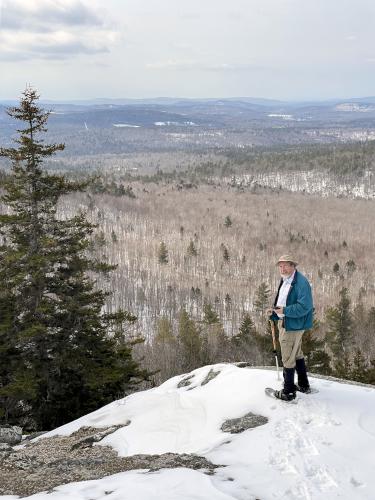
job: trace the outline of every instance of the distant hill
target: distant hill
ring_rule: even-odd
[[[45,108],[52,111],[48,126],[52,140],[67,142],[71,155],[119,153],[174,150],[205,151],[220,148],[244,148],[325,143],[375,140],[375,97],[371,97],[342,100],[291,102],[245,97],[218,99],[189,99],[160,97],[153,99],[102,99],[61,102],[44,101]],[[15,131],[16,125],[5,113],[6,102],[0,104],[0,133],[6,143]]]

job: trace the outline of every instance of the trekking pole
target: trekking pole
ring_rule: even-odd
[[[273,320],[268,320],[270,321],[272,337],[273,344],[273,348],[274,348],[273,352],[275,356],[276,367],[277,371],[277,380],[280,380],[279,370],[279,366],[277,352],[276,341],[275,328],[275,324]]]

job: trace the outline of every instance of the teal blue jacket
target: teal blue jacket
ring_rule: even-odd
[[[283,319],[283,325],[286,331],[306,330],[312,328],[313,324],[313,303],[311,287],[306,277],[296,270],[294,277],[289,290],[286,302],[286,306],[283,312],[285,316]],[[276,307],[279,293],[283,280],[281,280],[275,300],[274,307]],[[272,320],[277,320],[279,319],[275,312],[271,317]]]

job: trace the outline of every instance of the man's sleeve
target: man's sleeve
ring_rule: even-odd
[[[270,319],[268,320],[277,321],[280,319],[278,315],[273,311],[272,315],[268,318]]]
[[[299,318],[305,316],[313,309],[313,305],[311,287],[307,280],[300,285],[297,290],[297,302],[288,306],[284,307],[284,312],[285,316],[292,318]]]

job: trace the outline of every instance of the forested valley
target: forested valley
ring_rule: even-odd
[[[45,145],[40,138],[34,146],[27,126],[16,149],[3,148],[1,177],[2,197],[0,226],[2,241],[0,257],[2,312],[0,331],[0,397],[4,410],[0,417],[4,422],[21,423],[31,429],[44,429],[61,424],[58,402],[62,396],[73,401],[63,418],[72,419],[120,395],[159,384],[170,377],[210,363],[243,362],[256,366],[274,365],[272,340],[266,310],[272,303],[279,280],[276,258],[285,253],[293,254],[314,288],[315,327],[304,336],[304,348],[310,371],[375,385],[375,272],[373,262],[374,236],[374,147],[371,141],[334,144],[313,144],[259,148],[220,148],[210,151],[166,151],[60,157],[61,144]],[[21,111],[13,111],[21,120],[33,116],[37,133],[43,135],[48,116],[36,107],[37,97],[31,90]]]

